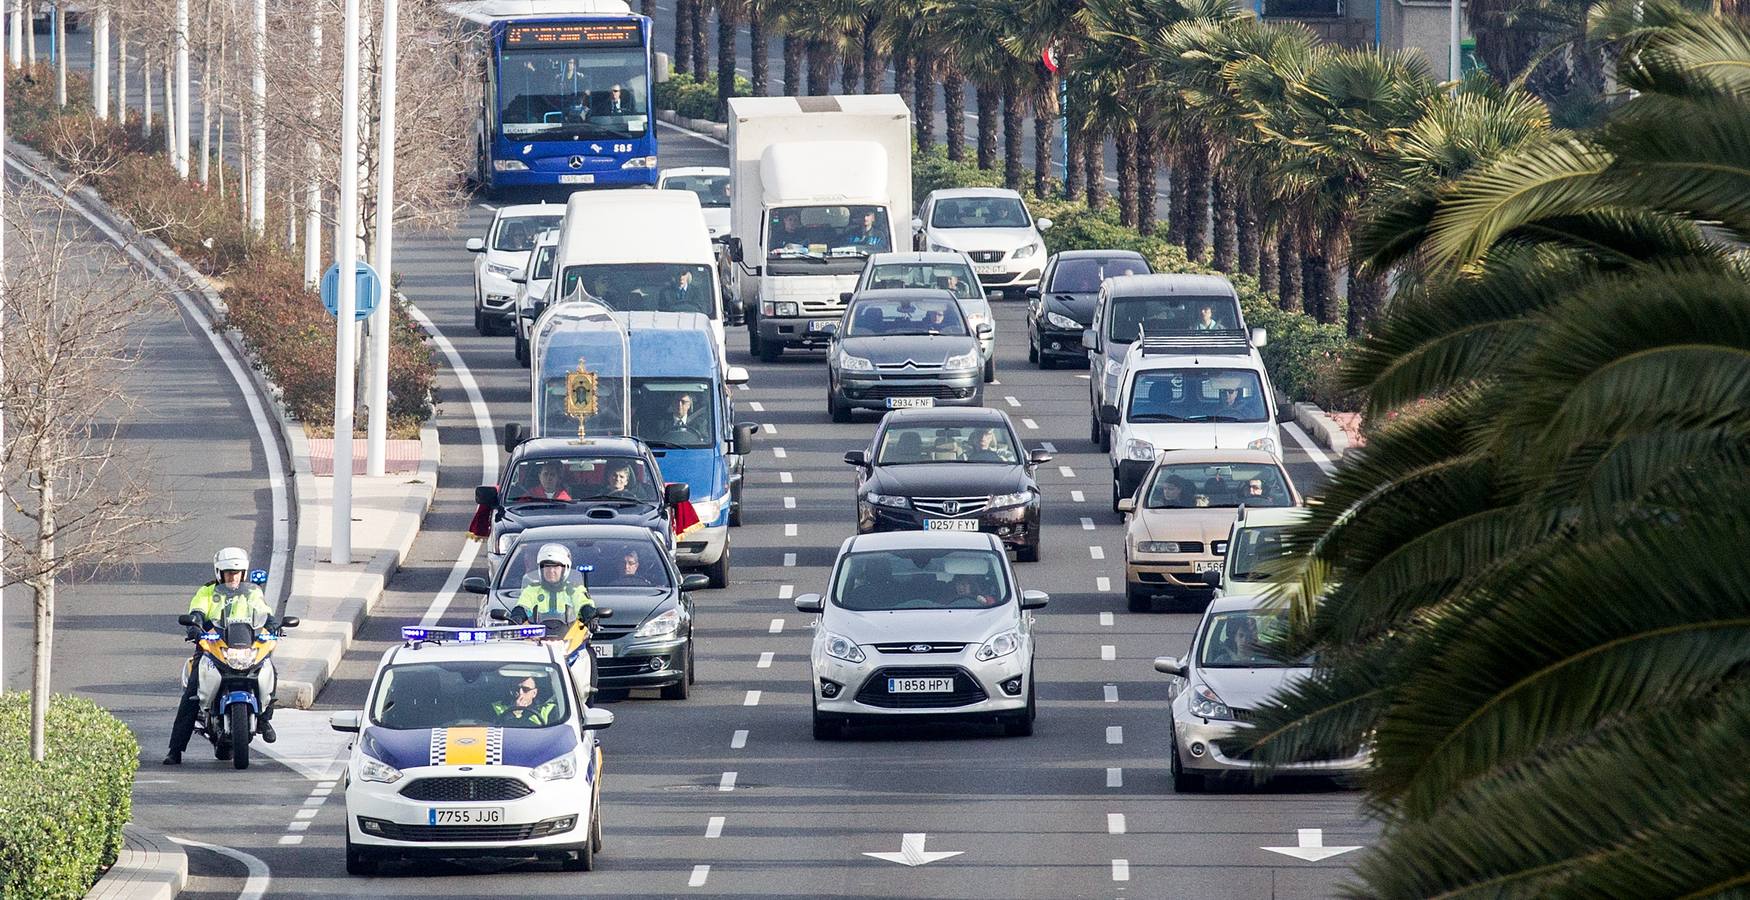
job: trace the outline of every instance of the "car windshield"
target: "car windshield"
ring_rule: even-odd
[[[836,605],[850,611],[887,611],[991,608],[1008,602],[1010,593],[1001,556],[987,550],[922,548],[851,553],[842,559],[835,574],[833,600]]]
[[[492,248],[497,251],[518,252],[531,250],[542,232],[558,227],[562,219],[561,214],[553,215],[528,215],[500,218],[492,243]]]
[[[1019,461],[1016,444],[1007,428],[999,426],[957,426],[924,424],[889,427],[883,432],[875,459],[876,465],[898,465],[945,462],[965,462],[1016,465]]]
[[[556,250],[556,245],[546,245],[537,248],[534,252],[532,268],[530,274],[530,279],[545,280],[551,278]]]
[[[767,256],[773,260],[802,259],[824,260],[834,258],[860,259],[872,254],[892,251],[891,234],[886,210],[878,206],[811,206],[778,208],[771,212],[767,229]]]
[[[934,205],[930,225],[937,228],[1021,228],[1030,226],[1031,221],[1020,199],[1005,197],[964,197],[938,199]]]
[[[1267,651],[1266,647],[1284,636],[1288,627],[1285,615],[1279,611],[1255,609],[1217,613],[1209,617],[1198,640],[1198,666],[1205,668],[1304,668],[1313,665],[1311,656],[1298,660],[1281,660]]]
[[[968,266],[962,263],[889,263],[874,266],[865,289],[934,289],[947,291],[962,299],[980,299],[984,297],[979,281]]]
[[[604,263],[600,264],[567,265],[559,296],[568,296],[581,282],[587,294],[621,312],[644,311],[684,312],[700,313],[715,318],[717,306],[713,285],[711,264],[669,263]]]
[[[1199,297],[1198,296],[1129,296],[1113,298],[1107,316],[1107,337],[1112,343],[1129,344],[1144,332],[1152,336],[1188,332],[1239,329],[1241,320],[1237,303],[1234,298],[1226,296]]]
[[[569,52],[545,48],[503,51],[499,68],[499,124],[503,135],[515,142],[605,138],[627,139],[641,137],[649,130],[647,64],[642,48],[611,49],[599,48]]]
[[[721,208],[726,209],[730,207],[730,179],[728,175],[712,175],[701,174],[670,176],[663,178],[662,189],[690,191],[698,197],[701,206],[705,208]]]
[[[1284,561],[1292,555],[1284,539],[1288,526],[1250,526],[1239,529],[1229,550],[1229,577],[1236,581],[1260,582],[1272,580],[1285,569]]]
[[[716,405],[712,401],[711,381],[701,379],[678,379],[638,378],[633,381],[634,434],[654,448],[709,448],[716,444]]]
[[[390,666],[381,672],[370,709],[371,720],[377,726],[398,730],[492,726],[514,728],[550,727],[565,722],[569,714],[563,683],[567,676],[555,665],[544,663],[512,663],[488,660],[453,660],[440,662],[418,662]],[[521,716],[514,714],[518,708],[526,712]]]
[[[1262,394],[1262,383],[1256,371],[1241,369],[1196,369],[1147,370],[1137,374],[1133,382],[1126,420],[1130,422],[1264,422],[1269,420]]]
[[[1157,468],[1146,494],[1145,505],[1149,509],[1211,508],[1256,507],[1284,507],[1293,505],[1286,474],[1276,464],[1198,463],[1163,465]]]
[[[1145,261],[1134,257],[1116,257],[1112,258],[1073,258],[1059,261],[1054,271],[1046,293],[1093,293],[1098,291],[1103,280],[1110,277],[1135,274],[1149,274],[1150,270]]]
[[[582,584],[591,589],[605,587],[668,587],[672,584],[667,566],[661,561],[659,549],[647,538],[580,538],[550,541],[543,539],[519,539],[498,575],[498,589],[516,589],[541,581],[538,561],[541,548],[551,543],[561,544],[570,552],[574,569],[568,576],[569,583]]]
[[[866,298],[857,300],[848,311],[843,337],[853,337],[951,334],[964,336],[969,333],[961,316],[958,303],[948,297]]]
[[[526,459],[518,462],[512,469],[503,492],[506,502],[512,504],[536,501],[580,503],[619,500],[655,505],[660,497],[655,480],[642,458],[619,456],[576,456],[559,458]]]

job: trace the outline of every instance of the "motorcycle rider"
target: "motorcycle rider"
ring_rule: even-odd
[[[512,611],[512,620],[540,622],[548,618],[561,618],[567,621],[572,621],[582,616],[587,608],[593,607],[593,602],[583,584],[570,581],[569,576],[572,570],[572,558],[568,548],[559,543],[547,543],[538,550],[539,578],[530,582],[523,588]]]
[[[249,559],[246,551],[238,547],[225,547],[213,559],[214,579],[201,587],[190,601],[188,611],[198,622],[188,628],[189,640],[196,640],[210,622],[221,628],[233,621],[246,621],[274,632],[279,631],[279,623],[259,586],[246,581]],[[198,692],[199,688],[198,667],[201,651],[197,643],[187,680],[175,717],[164,765],[179,765],[194,730],[199,706]],[[278,737],[271,724],[272,698],[268,698],[258,718],[258,732],[266,743],[273,743]]]

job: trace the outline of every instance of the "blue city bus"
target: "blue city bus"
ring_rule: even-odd
[[[505,188],[560,188],[568,191],[588,186],[655,185],[657,178],[657,147],[653,111],[652,31],[650,18],[632,13],[625,0],[466,0],[448,8],[462,19],[480,63],[476,179],[487,192]]]

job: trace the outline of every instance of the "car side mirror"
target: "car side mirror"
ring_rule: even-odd
[[[797,610],[804,613],[819,613],[823,611],[823,600],[822,595],[815,593],[806,593],[796,597],[794,602]]]
[[[464,579],[462,583],[462,587],[466,592],[474,594],[486,594],[490,588],[485,577],[475,576],[471,576]]]
[[[1041,292],[1038,286],[1028,287],[1024,292],[1024,297],[1028,300],[1035,300],[1041,298]]]
[[[358,733],[361,728],[361,713],[356,710],[347,710],[330,714],[330,726],[333,731],[345,733]]]
[[[1278,405],[1276,417],[1276,422],[1280,424],[1287,424],[1296,421],[1293,408],[1287,405]]]
[[[528,280],[525,273],[519,272],[510,276],[510,281],[515,284],[527,284]]]
[[[1030,465],[1042,465],[1050,462],[1054,459],[1054,455],[1050,452],[1042,449],[1032,449],[1028,455],[1028,461]]]
[[[1222,580],[1222,573],[1217,570],[1207,570],[1202,572],[1200,577],[1203,585],[1209,588],[1214,589],[1220,588]]]
[[[1042,232],[1050,229],[1053,225],[1053,221],[1048,218],[1039,218],[1035,220],[1037,229]]]
[[[869,464],[868,452],[861,450],[849,451],[845,453],[843,459],[846,464],[852,465],[861,468],[867,468]]]
[[[734,435],[731,449],[736,455],[745,456],[751,454],[754,437],[760,427],[757,423],[743,422],[736,425],[734,429]]]
[[[1119,411],[1115,405],[1109,404],[1101,404],[1099,411],[1099,419],[1102,425],[1111,426],[1117,426],[1120,422],[1120,416]]]
[[[198,617],[193,613],[185,613],[177,616],[177,624],[187,627],[196,627],[199,621]]]
[[[975,332],[978,337],[983,338],[994,335],[994,327],[989,323],[981,323],[976,328]]]
[[[499,503],[500,498],[498,488],[494,485],[482,485],[475,488],[475,500],[478,505],[488,507],[496,507]]]
[[[502,608],[494,607],[488,611],[488,617],[491,621],[500,622],[508,622],[510,617],[508,611]]]
[[[531,303],[530,305],[519,312],[520,317],[532,322],[538,318],[539,314],[543,307],[543,304]]]
[[[1261,327],[1253,327],[1250,331],[1250,343],[1255,348],[1262,348],[1266,346],[1268,342],[1268,334],[1267,330]]]
[[[1153,665],[1154,669],[1158,672],[1183,678],[1187,676],[1188,668],[1184,658],[1164,656],[1155,658]]]
[[[924,223],[922,219],[918,217],[914,217],[911,221],[911,228],[914,233],[921,233],[924,229]]]
[[[680,583],[680,590],[687,592],[708,589],[711,581],[707,575],[700,573],[689,573],[682,576]]]
[[[1034,610],[1046,607],[1050,598],[1047,592],[1036,590],[1024,590],[1021,595],[1020,608],[1024,610]]]
[[[286,616],[281,619],[279,624],[282,629],[289,628],[297,628],[301,623],[301,618],[294,616]]]
[[[1136,507],[1136,502],[1134,497],[1123,497],[1118,500],[1116,507],[1117,511],[1123,513],[1131,513],[1135,511]]]
[[[475,253],[483,252],[485,248],[484,238],[475,237],[477,238],[470,238],[465,241],[465,248],[468,252]]]
[[[726,369],[724,379],[726,384],[733,385],[747,384],[751,377],[745,368],[738,366],[731,366]]]
[[[504,435],[503,446],[507,452],[512,451],[528,438],[526,426],[520,423],[512,422],[504,425]]]
[[[844,303],[849,303],[852,299],[855,293],[851,291],[844,291],[839,294],[840,301]]]
[[[1095,351],[1099,350],[1097,336],[1093,329],[1084,329],[1081,336],[1081,345],[1085,350]]]
[[[822,325],[820,329],[820,333],[826,334],[829,338],[834,340],[838,339],[839,327],[839,323],[835,322],[827,322]]]
[[[665,483],[663,497],[665,505],[674,506],[690,501],[690,485],[683,483]]]
[[[734,262],[739,263],[743,261],[743,250],[742,243],[739,237],[729,236],[725,242],[730,258]]]
[[[610,608],[592,606],[584,614],[586,618],[593,619],[606,619],[611,618],[614,614],[614,609]]]
[[[611,711],[603,708],[589,707],[584,711],[580,725],[581,729],[587,731],[603,730],[614,724],[615,714]]]

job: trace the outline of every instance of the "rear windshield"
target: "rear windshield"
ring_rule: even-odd
[[[980,299],[984,297],[980,283],[968,266],[963,263],[889,263],[875,266],[865,287],[872,289],[900,289],[911,288],[934,289],[947,291],[962,299]]]

